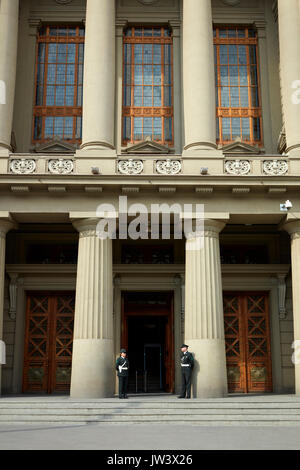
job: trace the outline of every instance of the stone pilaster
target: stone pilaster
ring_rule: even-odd
[[[221,271],[219,241],[219,233],[224,227],[225,223],[217,221],[205,219],[199,245],[195,244],[195,238],[188,238],[186,242],[185,306],[185,341],[190,347],[190,351],[195,355],[195,369],[193,375],[193,396],[199,398],[222,397],[227,394],[227,382],[223,311]]]
[[[11,137],[13,117],[14,100],[16,76],[17,52],[18,32],[19,4],[19,0],[1,0],[0,5],[0,153],[8,153],[11,149]]]
[[[14,224],[12,221],[4,220],[0,220],[0,340],[3,340],[3,325],[4,303],[4,293],[5,271],[5,258],[6,236],[7,232],[14,228]],[[0,396],[1,394],[1,366],[0,364]]]
[[[199,154],[203,150],[207,155],[207,151],[216,150],[216,122],[215,99],[215,81],[212,19],[211,0],[183,0],[183,82],[184,116],[185,141],[184,152]]]
[[[289,222],[282,227],[291,235],[291,253],[292,275],[292,288],[293,310],[294,341],[296,349],[294,350],[295,354],[295,392],[297,396],[300,396],[300,362],[299,358],[300,336],[300,291],[299,287],[300,283],[300,220]],[[291,356],[293,352],[291,348]]]
[[[103,240],[98,237],[96,231],[98,219],[87,219],[73,223],[79,233],[79,240],[77,274],[75,314],[71,384],[71,397],[80,398],[96,398],[109,397],[113,395],[114,375],[113,332],[113,288],[112,265],[112,239]]]
[[[299,92],[300,74],[300,37],[299,0],[278,0],[279,45],[280,47],[280,67],[283,111],[287,146],[287,152],[291,155],[300,156],[300,135],[299,131],[300,125],[300,113]]]
[[[115,148],[114,143],[115,75],[115,0],[87,0],[86,15],[85,50],[83,96],[83,111],[82,134],[82,142],[81,149],[88,150],[105,151],[106,154],[110,152]]]

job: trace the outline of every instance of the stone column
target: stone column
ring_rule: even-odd
[[[108,152],[114,149],[115,85],[115,0],[87,0],[86,15],[85,49],[84,72],[83,101],[82,142],[81,149],[90,150],[95,150]]]
[[[216,149],[216,113],[215,90],[214,55],[213,46],[213,28],[212,21],[211,0],[183,0],[183,79],[184,113],[185,143],[184,151],[196,153]]]
[[[95,398],[112,397],[114,388],[113,319],[113,288],[112,265],[112,239],[102,240],[96,234],[97,219],[86,219],[74,222],[74,225],[79,232],[79,241],[76,292],[75,317],[73,349],[71,385],[71,397],[78,398]]]
[[[18,34],[19,0],[1,0],[0,5],[0,153],[8,153],[11,149],[11,137],[13,117],[14,100],[16,76],[17,52]]]
[[[195,246],[195,237],[188,238],[186,242],[185,304],[185,341],[190,347],[190,351],[194,354],[195,362],[195,367],[193,375],[193,396],[199,398],[213,398],[224,397],[227,393],[227,380],[223,309],[221,272],[219,242],[219,232],[226,226],[223,222],[206,219],[204,220],[203,235],[200,239],[200,247]]]
[[[4,293],[5,271],[5,258],[6,236],[7,232],[11,230],[14,226],[14,223],[12,221],[4,220],[0,220],[0,340],[3,340],[3,325],[4,317],[3,319],[4,309]],[[1,376],[2,378],[1,364],[0,366],[0,396],[1,394]]]
[[[297,396],[300,396],[300,360],[299,356],[300,340],[300,291],[299,287],[300,279],[300,219],[295,221],[289,222],[282,227],[291,235],[291,253],[292,275],[292,287],[293,309],[293,320],[294,332],[295,350],[294,348],[296,362],[295,365],[295,392]],[[291,356],[293,351],[291,348]]]
[[[285,127],[287,146],[287,152],[291,155],[300,156],[300,96],[299,92],[300,78],[300,31],[299,4],[298,0],[278,0],[279,45],[280,47],[280,66],[283,114]]]

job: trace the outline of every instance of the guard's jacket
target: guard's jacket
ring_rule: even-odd
[[[189,370],[193,370],[194,364],[194,359],[193,355],[189,352],[188,351],[184,354],[182,351],[181,356],[181,370],[184,371]]]
[[[128,357],[124,358],[121,355],[116,361],[116,368],[118,377],[125,377],[129,375],[129,362],[127,358]]]

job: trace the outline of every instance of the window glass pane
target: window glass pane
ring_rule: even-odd
[[[82,106],[83,98],[82,100],[83,96],[83,88],[82,86],[78,86],[77,91],[77,106]]]
[[[150,38],[153,34],[152,28],[144,28],[144,35],[145,37],[149,37],[150,35]]]
[[[253,126],[254,138],[257,142],[258,141],[261,139],[260,122],[260,119],[258,118],[253,118]]]
[[[62,117],[55,117],[54,120],[54,136],[63,137],[64,123],[64,118]]]
[[[161,64],[161,45],[155,44],[154,43],[153,50],[153,63],[156,64]]]
[[[79,44],[78,47],[78,59],[79,63],[83,63],[84,57],[84,44]]]
[[[71,139],[73,135],[73,117],[65,117],[64,137],[64,138]]]
[[[75,137],[78,139],[81,139],[82,137],[82,117],[77,117],[76,120],[76,133]]]
[[[156,65],[154,66],[153,67],[154,84],[156,85],[160,85],[161,84],[161,80],[162,76],[161,66]]]
[[[165,118],[164,120],[164,124],[165,140],[168,141],[172,141],[172,118]]]
[[[230,85],[233,86],[237,86],[239,85],[238,78],[238,67],[236,66],[231,66],[229,67],[230,77]]]
[[[170,85],[171,83],[171,67],[169,65],[165,65],[164,68],[164,82],[166,85]]]
[[[68,31],[68,35],[74,37],[72,36],[76,36],[76,28],[69,28]]]
[[[144,118],[144,121],[143,126],[144,124],[143,133],[143,138],[146,139],[148,137],[152,138],[152,126],[153,118]]]
[[[78,84],[81,84],[79,85],[83,84],[83,72],[84,70],[83,65],[79,65],[78,68],[78,79],[77,77]]]
[[[125,87],[124,88],[124,105],[126,106],[130,106],[131,102],[131,87],[127,86]]]
[[[230,118],[222,118],[222,136],[224,140],[230,140],[231,138],[230,122]]]
[[[162,33],[161,28],[154,28],[153,31],[153,35],[158,37],[162,35]]]
[[[123,135],[125,139],[130,139],[131,135],[131,118],[129,117],[124,117],[123,120]]]
[[[58,28],[57,31],[58,36],[67,36],[67,28]]]
[[[231,38],[235,38],[236,36],[236,30],[234,29],[228,29],[228,37]]]
[[[147,86],[145,87],[144,88],[144,100],[143,105],[146,106],[152,107],[153,103],[152,102],[152,95],[153,95],[152,91],[152,87],[148,86]]]
[[[228,107],[230,106],[229,93],[229,88],[227,87],[221,87],[221,106],[224,107]]]
[[[152,85],[153,81],[153,76],[152,71],[153,73],[152,65],[145,65],[143,66],[144,72],[144,85]]]
[[[53,136],[53,121],[54,121],[53,117],[46,117],[45,120],[45,130],[44,132],[45,138],[49,138]]]
[[[143,56],[144,63],[152,64],[152,44],[144,44],[144,58]]]
[[[57,48],[57,62],[60,63],[64,63],[66,62],[67,52],[67,45],[62,43],[58,43]]]
[[[134,105],[137,106],[142,106],[142,94],[143,88],[140,86],[135,86],[134,89]]]
[[[170,46],[169,44],[164,46],[164,63],[167,64],[171,64],[171,44]]]
[[[132,29],[130,28],[129,27],[126,31],[125,35],[128,37],[131,37],[132,35]]]
[[[137,37],[141,37],[142,35],[142,28],[135,28],[135,36]]]
[[[48,47],[48,63],[55,63],[56,61],[57,44],[49,44]]]
[[[242,65],[247,65],[247,59],[246,46],[242,45],[240,45],[238,46],[239,56],[239,64]]]
[[[240,85],[243,86],[247,86],[248,84],[248,74],[247,67],[245,66],[240,66],[239,69]]]
[[[256,49],[256,45],[250,45],[249,48],[249,56],[250,64],[257,64]]]
[[[233,87],[230,89],[231,103],[231,107],[238,107],[240,106],[239,97],[239,91],[238,87]]]
[[[245,30],[243,29],[238,29],[238,37],[241,38],[245,38]]]
[[[220,29],[219,32],[219,37],[222,38],[226,38],[227,36],[227,30],[225,29]]]
[[[55,105],[58,106],[64,106],[65,102],[65,87],[59,86],[57,87],[56,88],[56,92]]]
[[[246,139],[250,139],[250,119],[248,118],[242,118],[242,130],[243,138]]]
[[[249,101],[248,92],[248,88],[246,87],[241,87],[240,90],[240,98],[241,106],[244,107],[249,107]]]
[[[143,118],[139,118],[135,117],[134,120],[134,138],[137,140],[142,140],[143,137],[142,132]]]
[[[228,64],[228,46],[226,45],[220,45],[219,48],[219,50],[220,64]]]
[[[131,44],[125,44],[124,47],[124,60],[126,64],[130,64],[131,62]]]
[[[220,121],[218,117],[216,119],[216,137],[218,141],[220,137]]]
[[[240,120],[240,118],[232,118],[232,139],[235,139],[237,137],[241,137]]]
[[[255,37],[256,36],[256,32],[252,29],[248,29],[248,36],[251,37]]]
[[[161,96],[161,87],[155,87],[153,88],[154,92],[154,106],[156,107],[160,107],[162,105]]]
[[[171,87],[164,87],[164,105],[170,107],[172,104],[172,91]]]
[[[75,65],[68,65],[67,72],[67,84],[74,84],[75,82]]]
[[[161,140],[162,134],[162,118],[154,118],[153,121],[153,128],[154,126],[153,135],[153,139],[156,140]]]
[[[54,86],[49,86],[47,87],[46,100],[46,105],[49,106],[54,106],[54,102],[55,88]]]
[[[135,85],[142,85],[143,81],[143,73],[142,66],[140,65],[135,65],[134,70],[134,81]]]
[[[257,70],[256,66],[251,66],[250,81],[251,85],[257,85]]]
[[[229,85],[228,66],[221,66],[220,69],[221,85],[225,86],[228,85]]]
[[[39,63],[44,63],[45,61],[45,43],[40,43],[38,49],[38,57]]]
[[[76,55],[76,45],[74,44],[69,44],[68,47],[68,55],[67,59],[68,63],[75,63]]]
[[[66,100],[65,105],[68,106],[74,106],[74,93],[75,89],[74,86],[67,86],[66,89]]]
[[[258,95],[258,91],[257,87],[251,87],[251,105],[254,107],[258,107],[259,105]]]
[[[55,84],[56,72],[56,65],[54,64],[50,64],[48,65],[47,78],[47,84]]]
[[[40,106],[43,105],[43,96],[44,88],[42,84],[38,85],[37,84],[36,101],[36,105]]]
[[[64,65],[58,64],[57,66],[56,83],[59,84],[65,84],[66,78],[66,66]]]
[[[135,64],[142,64],[143,56],[142,44],[137,44],[135,45],[134,46],[134,58]]]
[[[237,46],[235,45],[230,45],[228,46],[229,56],[229,63],[232,64],[237,64]]]

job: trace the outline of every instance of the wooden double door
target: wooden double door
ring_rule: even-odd
[[[23,382],[23,392],[43,392],[48,393],[69,391],[71,378],[72,349],[75,301],[75,292],[57,294],[45,293],[29,293],[27,297],[26,312],[26,323],[24,357]]]
[[[230,392],[272,392],[272,386],[271,352],[270,341],[269,300],[268,293],[254,292],[225,292],[223,293],[226,352],[227,366],[228,388]]]

